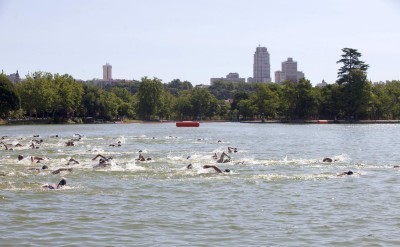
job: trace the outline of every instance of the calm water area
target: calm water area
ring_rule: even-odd
[[[173,122],[152,124],[47,125],[27,126],[0,126],[0,136],[7,136],[0,140],[14,150],[5,150],[5,146],[0,146],[0,246],[400,246],[400,211],[400,168],[392,168],[400,163],[400,124],[348,125],[245,124],[241,123],[201,123],[200,128],[177,128]],[[91,160],[98,154],[113,158],[110,167],[94,168],[100,160]],[[62,178],[67,179],[67,185],[60,189],[52,190],[41,187],[47,183],[58,183]],[[232,158],[229,163],[218,163],[211,157],[216,152],[218,156],[224,151]],[[229,168],[231,172],[219,175],[213,168],[203,169],[203,165],[216,165],[222,170]],[[43,140],[38,149],[31,149],[32,139]],[[59,168],[73,168],[72,172],[50,173]],[[152,157],[147,161],[137,161],[140,149],[145,157]],[[46,157],[39,163],[31,162],[30,156]],[[336,176],[342,172],[351,170],[356,174],[349,176]],[[331,163],[321,162],[325,156],[336,160]],[[35,171],[30,168],[40,168],[46,164],[49,170]],[[74,146],[65,146],[68,140],[77,139]],[[237,152],[228,153],[228,146],[237,148]],[[71,157],[80,163],[67,165]],[[19,161],[18,154],[26,157]],[[192,163],[193,169],[185,168]],[[22,147],[14,147],[18,142]]]

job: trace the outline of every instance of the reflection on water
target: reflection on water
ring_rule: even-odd
[[[389,233],[398,226],[399,198],[397,186],[400,169],[393,169],[400,159],[397,151],[400,140],[398,125],[294,125],[272,124],[205,123],[198,128],[176,128],[171,122],[162,124],[86,125],[0,126],[1,145],[0,152],[0,191],[1,213],[0,239],[3,245],[60,245],[77,244],[94,245],[100,243],[107,245],[236,245],[321,245],[371,245],[375,244],[392,245],[399,244],[396,235]],[[43,184],[59,182],[64,176],[68,184],[59,190],[43,189]],[[225,151],[232,160],[227,163],[217,163],[212,157],[215,152],[218,156]],[[219,174],[213,168],[203,169],[204,165],[215,165],[222,170],[228,169],[232,172]],[[338,173],[351,170],[357,174],[339,178]],[[72,168],[72,171],[62,171],[56,175],[51,173],[61,168]],[[93,168],[110,157],[105,167]],[[228,153],[228,147],[237,147],[238,153]],[[31,156],[43,158],[39,163],[31,161]],[[332,163],[321,162],[325,156],[332,158]],[[138,161],[139,153],[150,160]],[[93,160],[98,153],[105,157]],[[65,145],[73,139],[74,146]],[[31,141],[36,139],[34,149]],[[45,164],[49,169],[41,170]],[[18,161],[18,155],[25,157]],[[69,162],[71,158],[78,162]]]

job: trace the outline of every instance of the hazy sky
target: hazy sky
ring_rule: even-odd
[[[37,71],[43,71],[62,74],[67,73],[78,79],[102,78],[102,66],[107,62],[111,64],[114,79],[139,79],[144,76],[156,77],[168,82],[176,78],[198,84],[210,84],[210,77],[224,77],[231,72],[237,72],[242,77],[252,77],[253,55],[258,44],[267,47],[270,54],[271,77],[274,81],[274,72],[281,69],[281,62],[292,56],[298,63],[298,68],[315,85],[323,80],[333,83],[336,79],[339,66],[336,62],[342,53],[341,48],[348,47],[358,49],[363,55],[361,59],[370,65],[367,77],[373,81],[400,79],[400,0],[196,0],[108,0],[0,0],[0,67],[7,75],[18,70],[21,76]]]

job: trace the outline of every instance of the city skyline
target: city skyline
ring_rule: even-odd
[[[26,74],[41,71],[72,75],[75,79],[89,80],[103,77],[99,68],[106,61],[113,65],[113,78],[119,78],[140,80],[144,76],[161,78],[165,83],[177,78],[190,81],[193,85],[208,84],[211,78],[236,72],[246,78],[253,76],[253,59],[254,47],[260,46],[267,47],[270,55],[270,73],[280,70],[281,61],[291,56],[301,63],[301,70],[306,73],[306,78],[316,85],[323,80],[329,83],[335,83],[340,65],[336,64],[342,54],[341,49],[348,47],[357,49],[362,55],[361,59],[371,66],[368,71],[368,79],[372,81],[399,80],[398,62],[400,37],[397,26],[400,21],[400,2],[393,0],[361,0],[347,1],[343,0],[267,1],[252,0],[187,2],[179,0],[163,1],[155,0],[147,2],[137,1],[70,1],[62,0],[58,1],[40,0],[36,1],[20,0],[13,1],[3,0],[0,4],[0,26],[5,36],[0,41],[0,68],[7,74],[18,72],[23,79]],[[348,25],[348,16],[352,16],[352,26]]]

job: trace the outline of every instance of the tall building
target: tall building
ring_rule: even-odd
[[[294,59],[289,57],[287,60],[282,62],[282,71],[276,71],[275,74],[275,82],[277,83],[281,83],[287,80],[294,82],[298,82],[301,78],[304,78],[304,73],[300,71],[297,71],[297,62],[293,60]]]
[[[219,81],[224,82],[245,82],[245,78],[240,78],[238,73],[234,72],[233,73],[229,73],[226,77],[226,78],[212,78],[211,77],[210,82],[212,86],[214,83]]]
[[[108,63],[105,64],[107,65],[103,65],[103,80],[112,80],[112,66]]]
[[[253,78],[249,78],[248,81],[251,82],[271,82],[270,71],[270,56],[268,52],[266,47],[262,47],[260,46],[256,48],[256,52],[254,53],[253,74]]]

